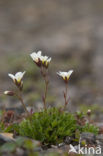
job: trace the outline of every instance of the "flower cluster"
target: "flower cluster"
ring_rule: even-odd
[[[44,95],[42,97],[43,102],[45,111],[47,108],[46,101],[47,97],[48,85],[49,84],[48,77],[48,68],[51,61],[51,57],[45,56],[43,56],[41,51],[36,52],[38,53],[34,52],[30,54],[31,57],[38,67],[40,67],[42,76],[43,76],[45,84],[45,88]],[[21,93],[23,88],[23,80],[22,82],[23,77],[26,72],[25,71],[23,72],[18,72],[14,75],[9,73],[8,76],[12,79],[14,83],[17,87],[19,91],[19,95],[17,91],[17,93],[12,91],[5,91],[4,93],[5,95],[14,96],[18,97],[18,98],[21,102],[26,112],[28,113],[28,112],[24,103],[22,97]],[[68,72],[62,72],[60,71],[56,73],[64,80],[64,81],[66,85],[64,95],[65,103],[64,107],[66,107],[67,103],[68,105],[67,90],[67,83],[70,77],[73,72],[73,70],[69,70]]]
[[[47,108],[46,102],[47,96],[48,86],[49,82],[48,77],[48,68],[51,61],[51,57],[45,56],[43,56],[41,51],[36,52],[38,53],[34,52],[31,54],[30,55],[31,57],[38,67],[40,67],[41,70],[41,74],[44,79],[45,83],[45,88],[44,95],[42,97],[43,102],[45,111]]]
[[[51,61],[51,56],[49,59],[48,56],[42,56],[42,52],[40,51],[36,52],[38,53],[34,52],[31,54],[30,55],[33,60],[37,65],[37,66],[42,67],[42,66],[46,68],[48,68],[49,65]]]

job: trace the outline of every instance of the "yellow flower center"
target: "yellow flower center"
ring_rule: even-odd
[[[21,81],[21,79],[18,79],[17,82],[20,83]]]

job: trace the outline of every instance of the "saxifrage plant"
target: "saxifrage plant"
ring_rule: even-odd
[[[73,72],[73,70],[69,70],[68,72],[58,72],[57,74],[62,77],[63,81],[65,82],[64,101],[64,105],[62,109],[54,108],[47,109],[47,95],[49,82],[48,75],[48,70],[51,60],[52,59],[47,56],[42,56],[42,52],[40,51],[36,52],[38,53],[32,52],[34,53],[30,54],[31,57],[35,63],[40,69],[42,77],[43,77],[45,82],[45,86],[44,95],[42,96],[43,106],[44,107],[43,111],[40,112],[30,113],[27,109],[24,103],[22,96],[23,87],[23,83],[22,79],[25,73],[26,72],[17,72],[14,76],[13,74],[9,74],[9,78],[10,76],[12,78],[14,83],[17,87],[18,90],[16,92],[12,91],[5,91],[4,94],[7,95],[11,96],[15,96],[20,100],[22,105],[23,105],[24,109],[27,114],[27,118],[22,121],[21,122],[19,125],[12,126],[7,128],[6,131],[18,131],[16,132],[20,134],[18,135],[26,136],[34,139],[39,140],[44,144],[56,144],[62,142],[65,138],[67,136],[75,136],[76,129],[77,130],[79,130],[81,132],[92,132],[97,135],[98,131],[97,127],[94,126],[89,124],[90,123],[80,126],[82,125],[78,125],[75,117],[73,114],[65,112],[67,106],[69,102],[68,93],[68,82],[70,77]]]

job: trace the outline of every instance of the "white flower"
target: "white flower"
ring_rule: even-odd
[[[47,68],[51,60],[52,59],[47,57],[49,56],[42,56],[42,52],[40,51],[36,52],[38,53],[34,52],[31,54],[30,55],[33,60],[39,67],[44,66],[46,68]]]
[[[43,66],[47,68],[49,64],[51,61],[51,56],[49,59],[48,56],[41,56],[40,59],[42,63]]]
[[[25,71],[23,72],[18,72],[14,75],[12,74],[8,74],[8,76],[15,82],[13,83],[20,84],[25,73]]]
[[[70,77],[73,72],[73,70],[69,70],[68,72],[60,72],[62,71],[56,73],[63,78],[64,81],[65,79],[66,83],[68,81]]]
[[[43,52],[40,51],[36,52],[38,53],[34,52],[31,54],[30,55],[34,62],[37,63],[40,61],[41,53]]]

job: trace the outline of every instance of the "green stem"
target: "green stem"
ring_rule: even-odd
[[[47,69],[45,73],[42,67],[41,69],[41,73],[44,79],[45,85],[45,92],[43,98],[44,110],[47,110],[47,106],[46,102],[47,98],[48,86],[48,82],[49,84],[47,77],[48,73]]]
[[[30,114],[27,109],[25,105],[23,100],[21,91],[19,89],[19,95],[16,94],[17,97],[20,101],[25,111],[28,115],[29,117]]]

